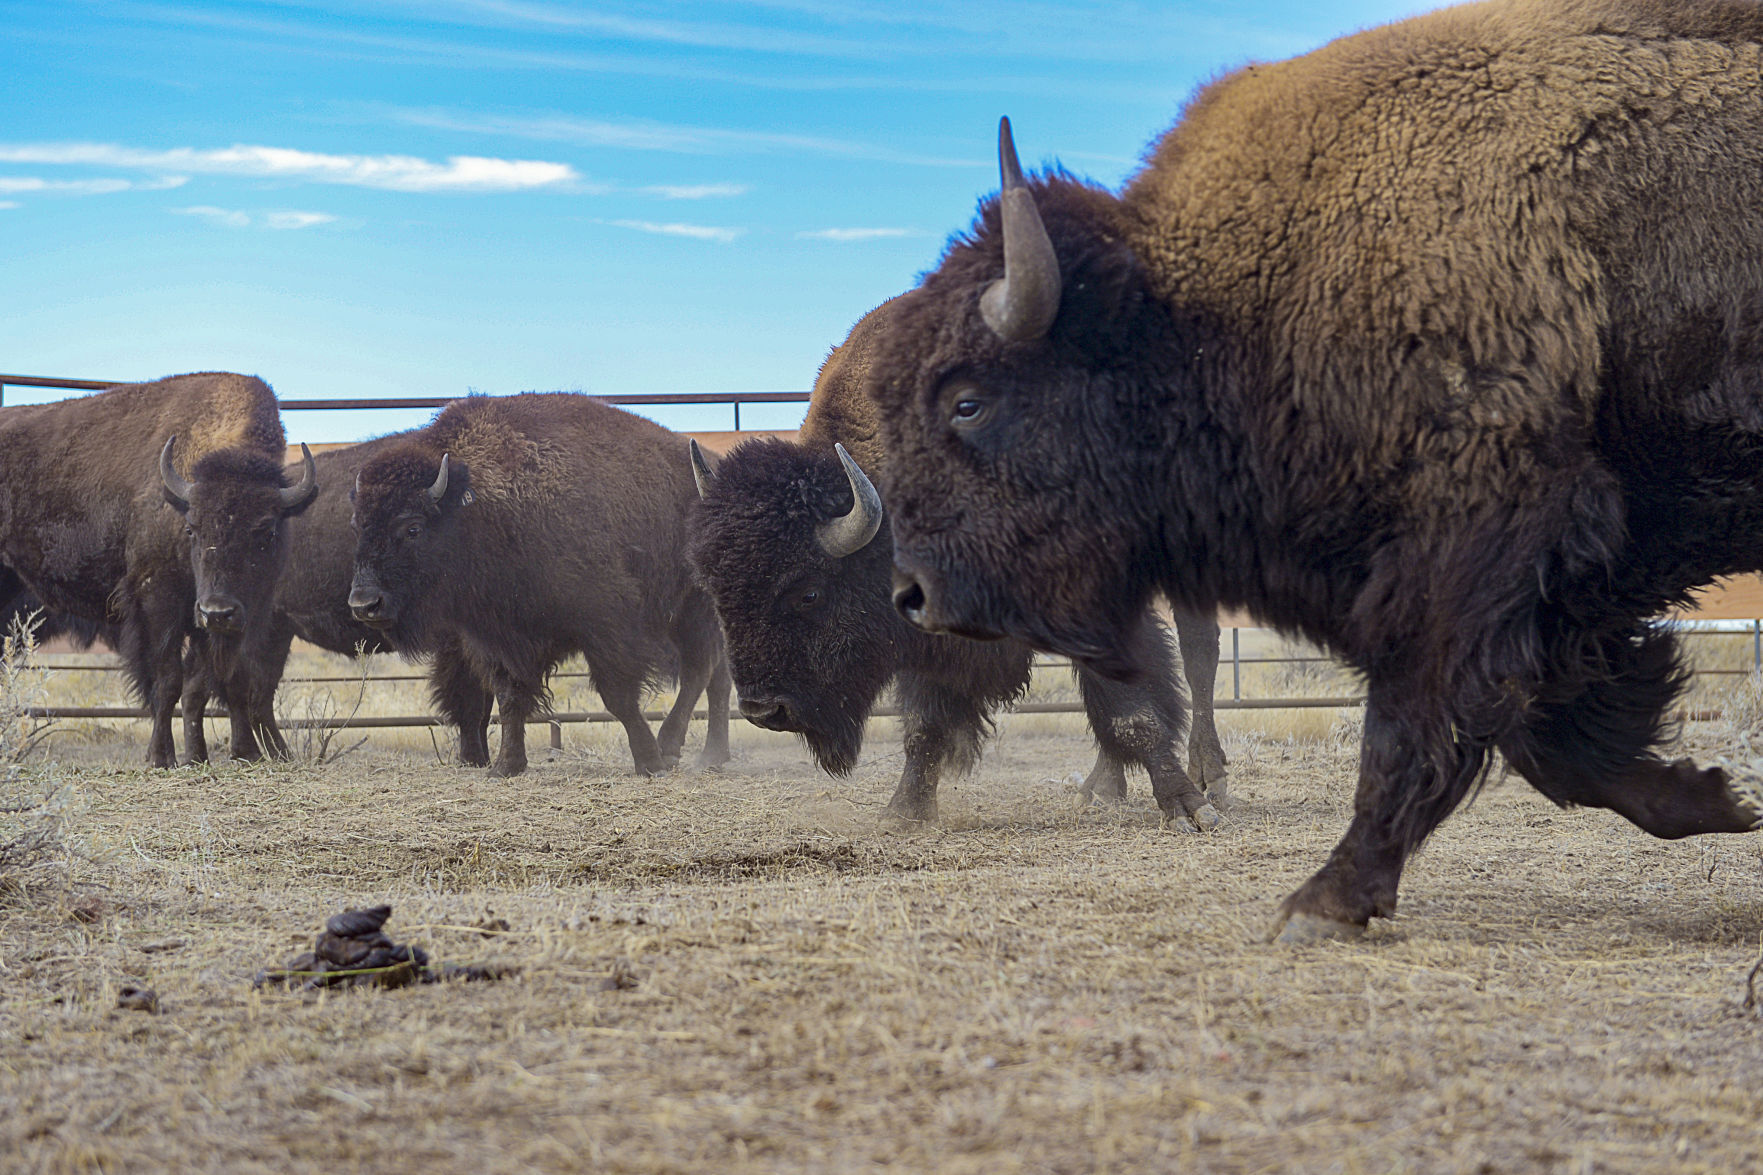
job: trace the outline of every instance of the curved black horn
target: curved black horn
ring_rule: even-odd
[[[713,484],[715,476],[708,464],[699,443],[694,437],[689,442],[689,451],[694,480],[699,497],[703,499],[707,497],[709,488]]]
[[[309,503],[317,493],[315,462],[306,444],[302,443],[302,476],[300,482],[294,486],[281,488],[279,499],[281,509],[285,512],[299,508]]]
[[[854,499],[853,508],[845,515],[817,526],[816,536],[823,551],[831,558],[843,558],[861,549],[871,541],[879,529],[883,516],[882,503],[874,486],[841,444],[835,444],[835,449],[849,481]]]
[[[449,480],[449,454],[444,453],[441,461],[437,478],[427,491],[432,501],[438,504],[446,494]]]
[[[177,437],[170,436],[162,450],[160,461],[160,472],[166,493],[176,500],[176,504],[181,508],[187,508],[193,488],[192,484],[179,475],[173,464],[172,453]]]
[[[989,285],[981,297],[981,313],[988,326],[1006,342],[1023,342],[1045,337],[1057,315],[1061,296],[1061,280],[1057,255],[1040,219],[1034,199],[1024,180],[1013,141],[1008,117],[1000,119],[999,156],[1002,188],[1000,202],[1004,238],[1005,276]]]

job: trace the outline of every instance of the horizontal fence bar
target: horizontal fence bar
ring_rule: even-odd
[[[811,393],[805,391],[782,392],[673,393],[596,395],[591,397],[614,405],[647,406],[727,405],[809,402]],[[431,409],[443,407],[463,397],[462,395],[432,397],[348,398],[330,399],[282,399],[278,401],[279,409],[291,411],[324,410],[390,410]],[[102,381],[4,374],[0,376],[0,387],[13,386],[99,391],[130,381]]]
[[[281,729],[352,729],[426,727],[447,725],[436,715],[385,716],[276,719]],[[1293,708],[1353,708],[1364,704],[1364,697],[1326,697],[1277,699],[1227,699],[1216,702],[1216,710],[1251,710]],[[145,720],[151,717],[149,710],[138,707],[69,707],[47,706],[27,708],[28,717],[50,720],[67,719],[100,719]],[[528,725],[599,723],[619,721],[607,711],[567,711],[533,716]],[[1005,714],[1083,714],[1087,711],[1081,702],[1028,702],[1006,708]],[[899,718],[902,712],[897,707],[878,707],[869,714],[873,718]],[[644,711],[646,721],[661,722],[668,714],[662,710]],[[205,719],[227,719],[224,711],[205,711]],[[708,711],[695,709],[692,716],[695,721],[708,720]],[[741,719],[739,711],[730,711],[731,719]],[[179,706],[172,716],[181,718],[182,712]],[[491,719],[492,724],[501,724],[500,716]]]

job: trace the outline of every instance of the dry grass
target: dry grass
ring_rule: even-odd
[[[1497,787],[1452,821],[1408,872],[1401,916],[1356,944],[1284,950],[1258,941],[1279,899],[1319,864],[1347,822],[1352,797],[1353,721],[1331,713],[1321,731],[1256,731],[1234,714],[1226,735],[1240,807],[1209,837],[1161,829],[1139,780],[1134,803],[1078,812],[1067,776],[1089,766],[1090,745],[1043,717],[1010,719],[977,775],[945,793],[943,824],[913,832],[877,822],[899,766],[897,743],[881,728],[851,781],[819,777],[791,740],[744,728],[730,773],[631,779],[622,743],[602,728],[570,728],[567,749],[513,782],[435,764],[427,742],[369,746],[338,763],[145,771],[136,737],[70,744],[62,768],[86,805],[81,831],[110,857],[86,866],[67,902],[0,908],[0,1168],[24,1171],[713,1171],[1724,1172],[1759,1169],[1763,1022],[1740,1006],[1763,924],[1763,853],[1754,837],[1659,843],[1605,813],[1560,813],[1520,785]],[[305,996],[251,989],[251,973],[301,950],[330,912],[384,900],[395,906],[389,931],[446,961],[519,964],[511,981]],[[116,1009],[125,984],[156,989],[161,1015]],[[470,928],[494,912],[511,930],[488,937]]]

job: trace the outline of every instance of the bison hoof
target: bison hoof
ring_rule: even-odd
[[[1364,935],[1366,927],[1362,925],[1295,911],[1285,918],[1268,940],[1283,945],[1303,945],[1327,941],[1355,941]]]
[[[883,823],[912,826],[927,824],[936,821],[938,814],[937,806],[934,800],[928,803],[890,803],[883,813]]]
[[[718,772],[731,761],[731,756],[725,752],[714,754],[706,750],[699,755],[694,764],[695,770],[701,772]]]
[[[507,778],[519,775],[525,772],[527,765],[526,761],[512,762],[499,760],[490,767],[487,775],[491,778]]]
[[[1197,830],[1204,832],[1209,832],[1216,828],[1222,822],[1222,818],[1216,807],[1211,803],[1205,803],[1190,815],[1190,819]]]

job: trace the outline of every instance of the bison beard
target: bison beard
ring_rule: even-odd
[[[1763,552],[1763,208],[1763,7],[1733,3],[1673,5],[1634,0],[1557,6],[1498,2],[1447,10],[1342,40],[1296,61],[1242,71],[1206,89],[1119,198],[1059,174],[1025,183],[1007,141],[1000,155],[1009,216],[993,201],[901,308],[868,386],[881,411],[902,609],[931,628],[998,631],[1121,666],[1118,616],[1159,589],[1189,607],[1236,606],[1329,647],[1367,676],[1369,699],[1354,820],[1323,868],[1287,900],[1275,929],[1288,939],[1351,934],[1394,910],[1404,860],[1484,780],[1492,750],[1556,803],[1608,807],[1659,837],[1752,830],[1760,816],[1753,787],[1654,753],[1683,677],[1672,636],[1647,621],[1716,576],[1758,570]],[[1039,333],[1023,327],[1052,296],[1057,313]]]

